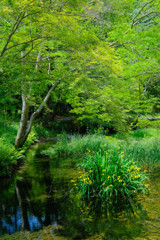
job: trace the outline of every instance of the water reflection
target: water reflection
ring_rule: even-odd
[[[2,235],[6,233],[10,234],[19,231],[29,230],[33,232],[51,224],[58,229],[57,233],[65,238],[74,239],[101,239],[105,240],[130,239],[151,239],[146,237],[151,235],[153,233],[160,237],[159,232],[158,223],[160,223],[159,213],[159,202],[157,202],[156,208],[153,206],[153,215],[152,213],[148,198],[147,196],[143,200],[143,206],[139,203],[134,205],[134,211],[130,211],[130,206],[124,210],[114,212],[106,210],[109,208],[104,203],[96,202],[96,201],[85,203],[71,194],[70,189],[71,189],[70,180],[77,176],[78,173],[75,167],[77,160],[69,159],[55,159],[50,161],[47,159],[38,157],[40,151],[45,145],[41,146],[37,145],[30,150],[28,154],[28,163],[21,168],[17,176],[13,179],[1,180],[0,193],[0,234]],[[153,195],[151,198],[153,205],[159,198],[159,184],[156,180],[160,178],[158,174],[155,179],[151,179],[151,181],[156,182]],[[117,209],[121,206],[117,205]]]

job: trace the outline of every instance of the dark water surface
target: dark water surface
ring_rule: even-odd
[[[93,202],[87,205],[74,197],[71,192],[71,180],[80,174],[76,167],[79,159],[65,159],[67,158],[49,160],[49,159],[40,157],[39,152],[49,146],[46,144],[37,144],[28,151],[27,162],[23,165],[14,179],[7,179],[1,180],[0,187],[0,239],[53,239],[57,240],[68,239],[76,240],[80,239],[101,240],[119,240],[123,239],[128,240],[132,239],[139,240],[160,240],[160,170],[150,176],[151,191],[149,196],[138,197],[139,207],[135,207],[134,212],[127,209],[118,214],[110,214],[100,205],[95,207]]]

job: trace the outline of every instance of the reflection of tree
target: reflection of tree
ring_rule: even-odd
[[[21,186],[21,182],[17,181],[16,186],[16,191],[19,204],[19,205],[21,209],[21,213],[22,227],[22,231],[30,231],[30,228],[28,219],[27,210],[27,206],[24,195],[23,188]]]
[[[82,204],[77,200],[73,201],[74,197],[69,197],[68,190],[68,176],[74,172],[68,169],[69,164],[67,163],[65,159],[57,160],[38,159],[34,155],[34,159],[30,159],[25,167],[21,171],[21,181],[16,181],[16,186],[10,195],[9,200],[5,201],[0,194],[0,214],[3,209],[3,214],[9,223],[9,219],[11,223],[11,217],[14,216],[14,227],[17,231],[16,222],[16,215],[19,210],[17,200],[21,209],[22,230],[29,230],[29,228],[38,230],[38,228],[50,225],[56,222],[59,225],[63,225],[61,232],[64,236],[75,239],[85,239],[91,236],[90,240],[95,235],[103,234],[104,239],[134,239],[134,237],[142,235],[140,234],[145,230],[141,220],[138,222],[137,220],[127,219],[125,214],[121,221],[117,219],[108,218],[106,210],[101,212],[101,205],[98,201],[97,205],[93,200],[92,205]],[[6,184],[3,189],[7,189],[6,195],[10,194]],[[37,218],[35,223],[33,219],[33,216]],[[136,233],[132,230],[136,228]],[[67,171],[65,171],[66,165],[67,167]],[[1,208],[4,204],[4,209]],[[10,216],[7,219],[6,215]],[[15,193],[15,189],[16,187],[16,195]]]
[[[33,171],[34,173],[33,168],[36,167],[35,171],[39,173],[38,174],[34,180],[31,185],[32,185],[31,189],[29,191],[29,195],[31,196],[30,207],[31,212],[36,216],[38,220],[41,224],[43,226],[47,226],[52,224],[52,220],[55,219],[57,222],[58,218],[58,213],[57,211],[59,208],[55,202],[53,196],[53,191],[55,184],[54,184],[50,174],[50,162],[48,161],[43,161],[38,164],[38,166],[32,165],[32,173]],[[39,201],[35,200],[41,198],[41,195],[43,200],[40,199]],[[45,199],[43,199],[43,196],[45,196]],[[39,209],[41,209],[41,212],[39,212]],[[43,216],[43,220],[42,222],[42,218]],[[39,189],[36,188],[39,187]]]
[[[5,233],[8,232],[12,232],[16,229],[17,229],[16,217],[17,205],[17,200],[15,194],[15,183],[14,178],[12,179],[6,178],[8,179],[1,179],[0,190],[0,235]]]

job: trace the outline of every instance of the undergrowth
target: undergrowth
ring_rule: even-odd
[[[5,121],[1,119],[0,122],[0,177],[2,177],[10,175],[14,170],[17,164],[17,161],[22,161],[25,157],[24,155],[27,148],[29,146],[37,140],[37,136],[34,130],[31,132],[27,140],[27,141],[22,149],[15,149],[14,144],[19,125],[19,123],[5,120]]]
[[[91,152],[106,151],[111,154],[115,151],[119,153],[124,152],[126,157],[137,164],[141,168],[150,170],[160,165],[160,141],[159,130],[155,129],[143,129],[139,130],[134,131],[136,132],[127,133],[127,136],[123,137],[119,135],[113,136],[107,136],[96,134],[90,134],[82,136],[81,135],[77,135],[70,137],[66,134],[63,134],[60,136],[61,140],[51,147],[43,152],[43,154],[52,158],[56,156],[58,157],[65,156],[85,156],[88,150]]]

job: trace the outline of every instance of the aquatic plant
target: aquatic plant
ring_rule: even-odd
[[[123,202],[128,201],[136,196],[138,192],[148,193],[149,189],[149,184],[145,183],[147,179],[145,172],[140,172],[141,169],[135,165],[132,161],[127,158],[124,158],[124,152],[118,153],[115,150],[112,154],[108,154],[105,150],[105,152],[100,151],[98,152],[91,152],[88,148],[87,152],[87,156],[81,166],[83,170],[81,175],[76,179],[72,179],[71,182],[73,183],[75,191],[80,194],[82,198],[92,200],[90,199],[98,198],[102,199],[106,201],[113,202],[117,203],[118,201]]]

